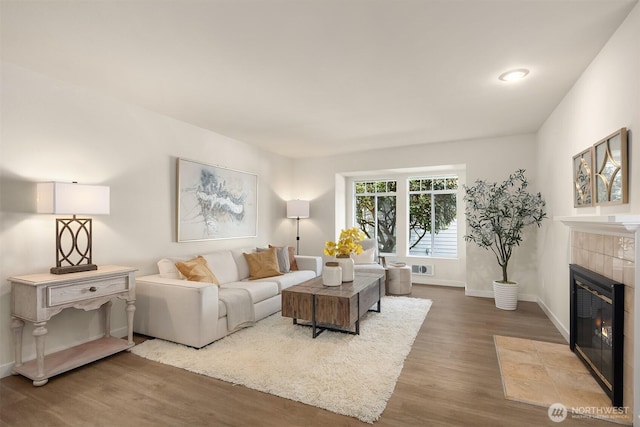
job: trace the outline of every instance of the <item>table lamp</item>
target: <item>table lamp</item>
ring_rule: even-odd
[[[50,271],[53,274],[62,274],[85,271],[97,270],[97,266],[92,263],[92,218],[76,218],[77,214],[87,215],[110,214],[110,192],[108,186],[82,185],[75,183],[67,183],[50,182],[37,184],[37,213],[73,215],[73,218],[56,218],[56,267],[52,267]]]

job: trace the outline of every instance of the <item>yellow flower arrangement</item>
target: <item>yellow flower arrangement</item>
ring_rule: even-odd
[[[361,254],[363,250],[362,246],[358,242],[364,240],[365,236],[363,231],[356,227],[341,230],[340,236],[338,242],[328,241],[325,244],[324,254],[330,256],[334,256],[338,257],[343,256],[348,256],[352,253]]]

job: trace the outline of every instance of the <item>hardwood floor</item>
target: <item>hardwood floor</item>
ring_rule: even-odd
[[[11,376],[0,380],[0,426],[368,426],[358,420],[313,407],[143,359],[126,351],[51,379],[45,387],[33,387],[28,379],[20,376]],[[564,339],[535,303],[520,303],[516,312],[496,310],[491,299],[465,297],[463,289],[418,285],[413,285],[413,297],[433,299],[433,305],[406,360],[395,390],[377,426],[616,426],[602,420],[569,418],[559,424],[549,420],[546,408],[505,400],[493,340],[494,334],[528,338],[551,342],[564,343]]]

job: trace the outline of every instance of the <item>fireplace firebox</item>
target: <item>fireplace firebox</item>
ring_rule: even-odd
[[[570,264],[570,275],[571,294],[570,303],[570,348],[583,362],[610,398],[614,407],[623,407],[623,369],[624,311],[624,285],[616,282],[581,266]]]

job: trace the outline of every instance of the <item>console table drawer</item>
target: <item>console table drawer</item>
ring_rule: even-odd
[[[94,280],[89,280],[64,286],[53,286],[47,288],[47,300],[50,307],[97,297],[115,294],[128,290],[128,282],[126,277],[115,277],[110,279]]]

